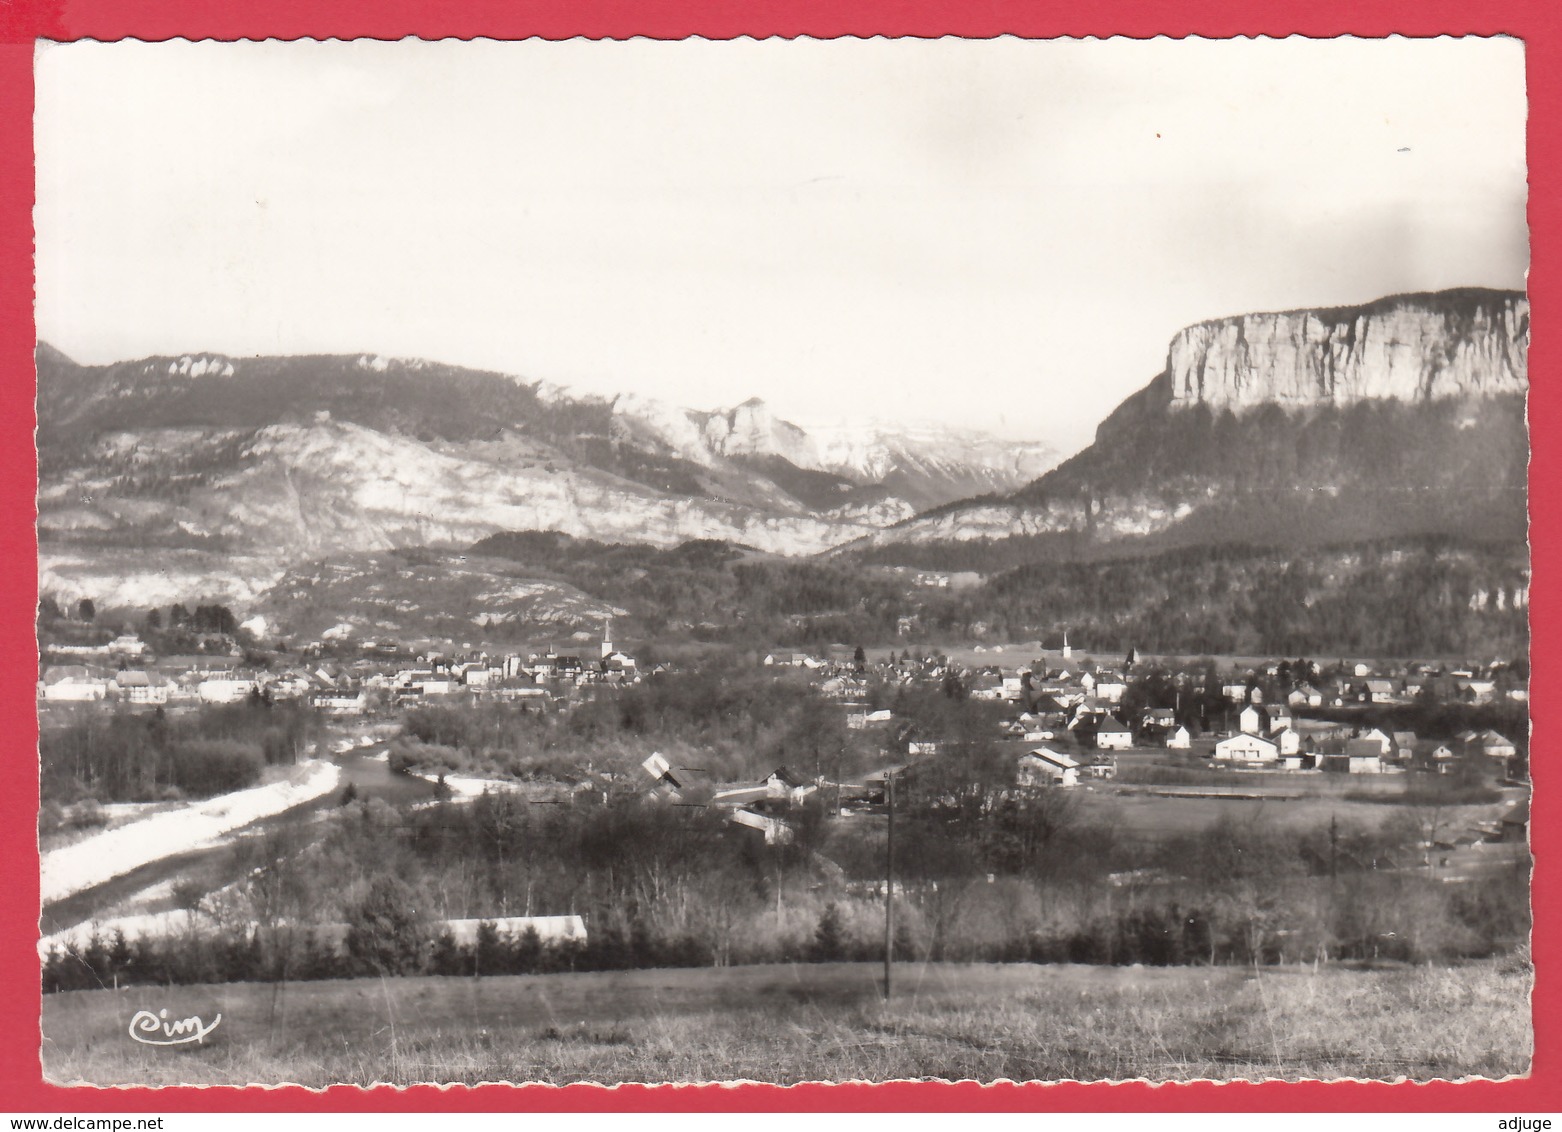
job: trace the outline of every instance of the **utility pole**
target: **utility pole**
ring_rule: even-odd
[[[885,783],[888,813],[887,836],[884,951],[884,993],[886,1001],[890,1000],[892,989],[894,856],[894,821],[895,813],[893,779],[892,773],[886,772]]]

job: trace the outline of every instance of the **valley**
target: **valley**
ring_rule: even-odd
[[[793,425],[754,398],[726,411],[687,411],[645,396],[596,397],[510,376],[373,356],[236,359],[204,354],[88,368],[39,346],[40,590],[62,603],[88,598],[123,622],[171,602],[222,601],[279,628],[282,640],[318,640],[323,633],[503,642],[589,631],[608,616],[645,638],[765,643],[1027,639],[1074,624],[1112,646],[1218,651],[1521,652],[1525,647],[1527,437],[1524,410],[1528,308],[1522,295],[1473,289],[1389,298],[1355,308],[1242,316],[1190,326],[1170,343],[1165,371],[1102,422],[1094,444],[1073,456],[954,429]],[[1094,562],[1127,588],[1108,596],[1088,580]],[[937,576],[972,571],[981,585],[951,591]],[[1154,594],[1199,595],[1172,608]]]
[[[1002,1014],[1013,1034],[978,1059],[1032,1073],[1270,1073],[1507,1071],[1528,1057],[1510,1006],[1529,973],[1529,557],[1526,537],[1525,300],[1502,292],[1399,296],[1349,310],[1239,316],[1190,327],[1172,340],[1165,371],[1113,412],[1078,454],[941,428],[799,427],[757,401],[694,412],[638,396],[582,397],[543,382],[376,356],[238,359],[202,354],[86,368],[39,347],[42,957],[52,1072],[110,1081],[148,1069],[103,1044],[124,987],[158,986],[268,1028],[243,1059],[202,1049],[214,1074],[314,1062],[332,1010],[356,1016],[370,975],[393,1011],[423,1011],[439,1031],[459,981],[514,998],[517,1019],[452,1061],[378,1050],[334,1079],[641,1073],[666,1033],[715,1035],[680,1063],[700,1077],[751,1071],[721,996],[781,992],[812,1012],[795,1030],[859,1049],[869,1073],[961,1064],[962,1012],[999,990],[1053,1009],[1024,971],[1064,975],[1083,997],[1142,982],[1171,1002],[1218,983],[1223,1015],[1159,1053],[1110,1054],[1163,1025],[1141,1015],[1057,1061],[1020,1056],[1049,1033]],[[1314,1035],[1255,1059],[1251,983],[1283,998],[1320,1003],[1363,1044],[1341,1051]],[[1455,993],[1469,999],[1470,1036],[1435,1040],[1399,1017],[1382,1042],[1352,1004],[1385,984],[1408,996]],[[860,965],[889,950],[912,994],[880,1007]],[[665,1008],[693,969],[725,973],[677,1010]],[[609,986],[633,1002],[611,1018],[594,1005]],[[782,1076],[819,1073],[799,1046]],[[916,1043],[874,1038],[904,1024],[920,1028]],[[407,1051],[443,1041],[412,1027]]]

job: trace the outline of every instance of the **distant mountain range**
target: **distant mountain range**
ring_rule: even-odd
[[[1521,293],[1464,289],[1393,297],[1358,307],[1245,315],[1190,326],[1172,339],[1165,369],[1100,424],[1093,444],[1022,488],[936,507],[870,535],[852,549],[874,560],[920,565],[956,562],[965,567],[984,550],[1005,561],[1115,557],[1184,544],[1323,545],[1430,533],[1521,542],[1526,533],[1528,301]]]
[[[551,530],[600,541],[672,546],[694,538],[723,540],[778,554],[811,554],[973,492],[1015,489],[1055,463],[1061,454],[1043,444],[1018,444],[971,432],[838,427],[816,434],[777,417],[757,398],[721,412],[697,412],[639,396],[579,396],[545,383],[422,361],[360,356],[241,358],[203,353],[86,367],[42,343],[38,346],[41,582],[46,592],[130,606],[206,597],[250,601],[296,563],[333,554],[426,546],[458,549],[505,530]]]
[[[1360,307],[1241,315],[1191,326],[1172,339],[1163,370],[1101,422],[1093,445],[1062,462],[1052,449],[954,429],[796,425],[754,399],[721,411],[694,411],[637,395],[589,396],[508,375],[371,355],[242,359],[204,353],[83,367],[42,343],[38,349],[40,586],[63,601],[90,596],[104,610],[222,599],[292,634],[566,637],[622,615],[649,633],[890,636],[910,622],[944,634],[1049,633],[1056,621],[1128,637],[1155,617],[1120,595],[1101,608],[1093,562],[1138,559],[1114,568],[1125,592],[1203,594],[1164,623],[1156,639],[1333,642],[1361,611],[1335,596],[1336,583],[1378,587],[1366,610],[1418,611],[1426,587],[1437,588],[1436,630],[1411,624],[1400,637],[1362,636],[1400,646],[1521,648],[1526,614],[1487,595],[1526,592],[1528,305],[1522,293],[1467,289],[1387,298]],[[918,586],[921,569],[975,571],[990,582],[943,598]]]

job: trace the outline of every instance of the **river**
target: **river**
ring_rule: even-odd
[[[245,826],[226,835],[219,844],[166,856],[119,876],[46,905],[40,917],[41,934],[46,936],[106,915],[144,891],[166,883],[171,890],[145,902],[137,911],[158,911],[178,907],[171,886],[187,880],[207,893],[239,880],[244,868],[236,849],[239,840],[290,826],[314,838],[324,831],[320,815],[340,805],[343,793],[351,783],[360,799],[377,798],[397,806],[433,799],[436,787],[431,782],[390,771],[384,742],[374,746],[332,756],[342,775],[336,790]]]

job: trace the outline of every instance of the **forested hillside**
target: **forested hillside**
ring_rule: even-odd
[[[495,535],[470,552],[522,562],[539,574],[563,578],[598,598],[629,610],[631,631],[650,638],[685,635],[752,646],[1026,640],[1052,636],[1065,626],[1080,640],[1102,649],[1258,654],[1519,655],[1527,650],[1528,559],[1523,544],[1478,542],[1437,536],[1369,542],[1301,551],[1238,545],[1191,547],[1103,562],[1059,561],[1001,569],[973,587],[945,589],[916,584],[915,576],[846,555],[805,560],[769,558],[718,543],[692,543],[671,551],[605,546],[549,534]],[[997,567],[1010,547],[963,543],[967,568]],[[956,566],[946,558],[926,566]]]

